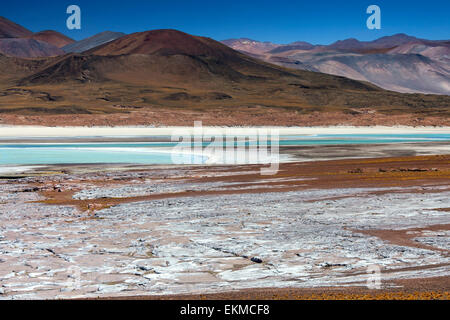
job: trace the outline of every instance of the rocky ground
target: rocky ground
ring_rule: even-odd
[[[384,290],[407,290],[413,279],[442,279],[437,283],[430,280],[421,291],[430,292],[431,297],[448,298],[450,269],[449,258],[450,156],[432,156],[292,163],[282,164],[277,176],[260,176],[259,166],[211,167],[130,167],[116,168],[81,166],[36,168],[25,176],[0,180],[0,299],[100,298],[219,293],[242,289],[246,296],[255,288],[270,288],[280,294],[286,290],[307,290],[293,297],[320,296],[320,288],[346,288],[348,294],[374,280],[372,271],[380,270],[380,293]]]
[[[445,108],[440,111],[426,113],[425,112],[392,114],[391,107],[384,111],[365,108],[356,108],[347,112],[335,111],[313,111],[305,113],[295,107],[282,109],[281,108],[261,106],[248,107],[216,108],[205,110],[194,110],[183,108],[165,108],[155,107],[139,108],[131,106],[123,106],[127,113],[104,114],[100,113],[86,114],[49,114],[25,114],[4,113],[0,114],[0,125],[24,125],[53,126],[57,124],[64,124],[64,126],[185,126],[192,126],[195,121],[202,121],[204,126],[378,126],[395,126],[399,125],[415,127],[424,126],[450,126],[450,118]]]

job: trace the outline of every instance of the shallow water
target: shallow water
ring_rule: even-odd
[[[192,163],[208,163],[209,153],[199,154],[198,149],[193,152],[189,152],[194,144],[173,142],[117,143],[37,143],[0,144],[0,165],[20,165],[53,164],[124,163],[137,164],[174,164],[174,153],[184,158],[188,157]],[[279,146],[341,145],[358,144],[379,144],[427,142],[438,141],[450,141],[450,134],[398,134],[394,135],[372,134],[365,135],[315,135],[293,136],[280,136]],[[252,146],[258,145],[258,141],[237,141],[230,144],[235,147]],[[217,142],[204,142],[194,146],[213,147],[222,147],[225,143]],[[263,145],[268,142],[260,142],[259,145]],[[180,146],[185,147],[180,151]],[[178,151],[173,149],[178,146]],[[188,155],[182,154],[188,151]]]

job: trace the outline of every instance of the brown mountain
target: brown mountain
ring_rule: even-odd
[[[29,30],[5,18],[0,16],[0,38],[15,38],[31,36],[33,33]]]
[[[268,124],[283,125],[285,120],[268,120],[282,118],[288,112],[290,117],[315,112],[337,112],[351,115],[359,109],[373,109],[383,113],[401,113],[445,116],[450,109],[450,98],[445,96],[409,95],[386,91],[369,83],[315,72],[289,69],[264,62],[236,51],[212,39],[190,35],[176,30],[155,30],[125,36],[80,54],[69,54],[52,58],[31,60],[3,57],[9,71],[0,81],[0,112],[28,114],[48,114],[71,113],[102,114],[116,113],[119,120],[128,115],[138,113],[141,118],[156,108],[178,114],[199,112],[204,117],[231,117],[236,124],[236,112],[247,117],[252,114],[264,116]]]
[[[131,34],[120,38],[114,41],[110,42],[86,52],[86,54],[105,55],[142,54],[174,55],[179,54],[197,56],[215,56],[218,58],[236,56],[235,51],[218,42],[208,38],[190,35],[180,31],[168,29],[156,30]]]
[[[47,30],[39,32],[27,37],[28,38],[45,42],[49,43],[59,48],[61,48],[67,45],[71,44],[75,42],[74,40],[56,31],[50,30]]]

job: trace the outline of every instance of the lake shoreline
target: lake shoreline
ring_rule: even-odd
[[[85,138],[90,137],[105,138],[144,137],[170,137],[174,135],[195,133],[195,127],[152,127],[138,126],[116,127],[58,127],[24,126],[6,126],[4,125],[0,127],[0,139],[6,139],[43,138]],[[281,135],[305,135],[328,134],[431,134],[435,133],[446,134],[450,134],[450,126],[440,127],[382,126],[345,126],[301,127],[234,127],[211,127],[205,126],[198,129],[210,133],[223,135],[228,133],[235,135],[247,135],[254,134],[259,130],[266,131]]]

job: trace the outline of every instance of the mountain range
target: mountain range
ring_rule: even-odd
[[[274,43],[257,41],[246,38],[225,40],[221,43],[245,54],[264,61],[289,68],[319,72],[370,82],[384,89],[407,93],[426,93],[450,95],[450,40],[437,41],[421,39],[403,34],[397,34],[380,38],[373,41],[360,41],[354,38],[337,41],[329,45],[316,45],[301,41],[283,45]],[[76,41],[56,31],[48,30],[35,33],[3,17],[0,17],[0,53],[9,56],[24,58],[33,58],[59,56],[68,53],[82,53],[104,44],[126,36],[124,33],[105,31],[86,39]]]
[[[47,30],[35,33],[3,17],[0,17],[0,53],[9,56],[24,58],[36,58],[63,55],[65,52],[59,48],[75,41],[56,31]]]
[[[50,44],[59,48],[69,45],[75,42],[74,40],[58,32],[51,30],[47,30],[39,32],[38,32],[31,35],[26,38],[28,38],[41,41],[46,42]]]
[[[232,39],[221,41],[225,44],[237,50],[268,62],[291,68],[327,73],[370,82],[385,89],[408,93],[416,92],[450,95],[450,40],[437,41],[421,39],[403,34],[383,37],[373,41],[360,41],[354,38],[338,41],[329,45],[315,45],[305,42],[296,42],[284,45],[262,42],[246,39]]]
[[[259,53],[243,53],[213,39],[192,35],[176,30],[154,30],[126,35],[108,32],[75,43],[55,31],[39,33],[39,39],[32,38],[34,34],[15,24],[11,24],[1,32],[10,36],[0,40],[4,45],[13,40],[20,44],[0,53],[0,113],[28,115],[69,114],[126,114],[159,108],[166,110],[189,110],[211,115],[220,109],[222,114],[232,114],[238,111],[250,115],[262,111],[275,119],[287,111],[297,114],[308,114],[312,112],[337,112],[354,115],[371,110],[387,114],[417,114],[421,116],[449,117],[450,111],[450,96],[441,95],[405,94],[385,90],[371,83],[309,70],[310,66],[292,58],[292,54],[328,54],[322,47],[312,49],[306,43],[295,43],[296,49],[284,52],[288,55],[260,53],[267,49],[272,50],[280,48],[267,43],[258,46]],[[440,56],[439,50],[397,46],[397,50],[426,52],[431,56]],[[429,63],[430,58],[415,54],[419,60]],[[249,48],[253,48],[253,43],[243,43]],[[278,56],[279,61],[270,61]]]

